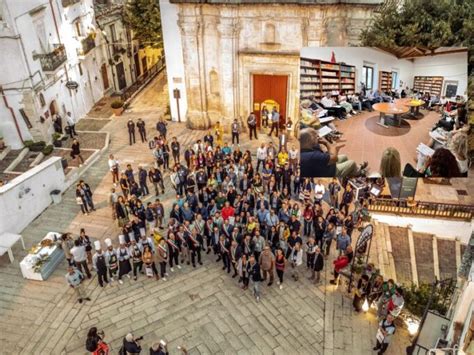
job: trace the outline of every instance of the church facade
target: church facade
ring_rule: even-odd
[[[299,58],[301,48],[309,46],[344,46],[357,44],[360,32],[367,25],[382,0],[293,0],[288,1],[270,0],[255,1],[239,0],[160,0],[163,26],[164,46],[166,56],[171,115],[173,120],[178,120],[178,107],[180,119],[187,122],[189,127],[204,130],[220,120],[227,128],[235,117],[244,124],[250,112],[255,112],[260,120],[260,113],[263,106],[270,109],[275,105],[284,120],[297,117],[299,96]]]

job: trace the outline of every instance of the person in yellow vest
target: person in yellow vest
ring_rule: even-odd
[[[216,142],[218,146],[222,147],[223,145],[223,128],[218,120],[215,125],[214,130],[216,137]]]
[[[282,147],[281,151],[278,153],[277,157],[278,161],[278,165],[282,167],[286,166],[285,165],[289,160],[289,156],[287,151],[285,147]]]

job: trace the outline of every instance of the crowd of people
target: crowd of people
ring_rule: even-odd
[[[300,116],[301,166],[302,176],[345,177],[368,176],[398,177],[402,176],[415,177],[466,177],[469,169],[469,148],[468,139],[470,132],[470,126],[467,120],[466,104],[461,96],[452,101],[425,93],[412,91],[407,88],[400,93],[394,92],[380,93],[376,91],[365,94],[365,90],[353,95],[346,95],[344,91],[327,93],[321,100],[313,96],[301,101],[300,108]],[[403,168],[398,150],[393,147],[387,147],[382,155],[379,170],[368,174],[367,163],[363,161],[360,166],[346,155],[338,154],[338,147],[333,143],[340,139],[342,135],[333,123],[334,119],[344,120],[365,110],[372,111],[372,105],[381,102],[395,102],[399,98],[410,97],[423,100],[425,109],[440,112],[441,117],[431,130],[436,133],[436,140],[430,132],[430,138],[425,145],[430,149],[417,149],[417,162],[415,167],[408,163]]]
[[[97,281],[101,287],[117,282],[123,285],[124,279],[153,278],[164,282],[179,269],[197,268],[211,256],[243,291],[250,290],[258,303],[267,289],[275,284],[282,290],[288,276],[297,282],[306,277],[316,286],[322,281],[321,274],[328,266],[328,256],[334,257],[332,283],[337,283],[341,271],[349,265],[354,255],[352,248],[354,231],[361,227],[367,212],[367,198],[355,199],[353,190],[347,179],[340,181],[334,177],[329,183],[300,176],[297,145],[276,147],[272,141],[260,145],[255,152],[241,151],[239,146],[220,141],[218,133],[222,128],[217,126],[189,147],[182,147],[175,136],[169,144],[165,132],[159,131],[148,145],[155,160],[154,166],[149,170],[139,166],[136,172],[129,163],[123,171],[120,162],[112,155],[108,158],[112,185],[109,200],[111,216],[122,230],[116,242],[109,237],[102,242],[90,238],[83,229],[75,241],[70,234],[63,234],[61,243],[69,263],[67,282],[75,290],[79,303],[90,300],[82,284],[83,279],[92,277],[91,270],[97,273]],[[361,300],[366,298],[366,286],[375,287],[381,279],[375,276],[364,283],[357,281],[358,299],[354,298],[354,310],[360,311]],[[92,194],[88,185],[81,181],[76,194],[87,210],[93,209]],[[176,194],[171,207],[167,211],[159,197],[170,184]],[[374,303],[381,299],[369,292]]]

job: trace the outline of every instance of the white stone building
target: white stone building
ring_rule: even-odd
[[[238,118],[244,120],[252,109],[259,115],[262,104],[277,106],[283,118],[296,117],[298,113],[299,71],[299,57],[301,48],[309,46],[343,46],[357,43],[361,29],[366,26],[373,12],[382,1],[378,0],[268,0],[257,1],[246,0],[160,0],[166,61],[169,87],[171,115],[174,121],[178,116],[178,105],[173,93],[178,89],[180,93],[179,104],[181,119],[186,120],[189,126],[195,128],[206,128],[218,120],[225,121],[225,128],[231,119]]]
[[[97,37],[102,35],[95,25],[92,0],[28,0],[24,1],[12,0],[0,0],[0,7],[0,89],[0,134],[4,137],[6,144],[18,149],[23,146],[22,142],[29,139],[50,141],[52,131],[52,114],[59,113],[63,118],[63,127],[65,123],[65,113],[69,111],[76,120],[84,116],[103,95],[104,87],[100,70],[101,66],[106,60],[101,50],[96,47]],[[66,83],[78,83],[77,89],[68,89]]]

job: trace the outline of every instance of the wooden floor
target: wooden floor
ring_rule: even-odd
[[[432,127],[440,118],[440,114],[435,112],[427,111],[419,111],[424,114],[417,119],[403,119],[400,127],[393,127],[385,128],[377,124],[379,117],[379,113],[375,111],[371,112],[363,111],[364,112],[342,121],[335,121],[338,130],[344,133],[342,139],[338,142],[341,147],[338,154],[344,154],[358,163],[368,160],[369,168],[371,173],[379,171],[381,157],[384,150],[388,147],[394,147],[399,151],[403,168],[406,163],[414,164],[416,156],[416,148],[420,142],[428,143],[429,139],[429,133]]]

